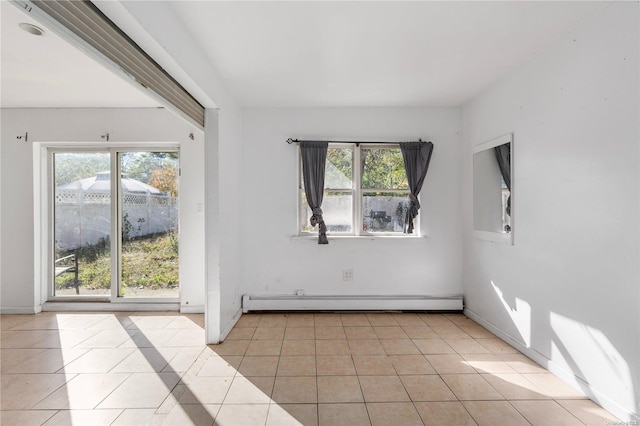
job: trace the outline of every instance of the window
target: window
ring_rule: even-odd
[[[329,233],[335,235],[403,235],[404,219],[409,206],[409,189],[401,150],[397,145],[349,144],[342,145],[332,144],[328,147],[325,175],[325,186],[322,207],[324,220]],[[317,227],[311,227],[309,220],[311,213],[306,201],[302,176],[300,171],[299,188],[300,234],[317,232]],[[420,228],[416,219],[416,231]]]

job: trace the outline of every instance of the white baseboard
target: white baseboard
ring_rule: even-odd
[[[534,349],[526,346],[521,342],[494,324],[478,315],[478,314],[465,307],[464,314],[471,319],[481,325],[528,357],[541,366],[549,371],[574,388],[584,393],[593,401],[604,408],[623,421],[633,424],[640,424],[640,413],[634,413],[621,406],[593,387],[583,379],[577,376],[572,372],[565,369]]]
[[[311,310],[319,311],[326,310],[459,310],[463,308],[461,295],[307,295],[303,296],[291,295],[243,295],[242,302],[242,309],[244,313],[251,311],[280,310],[302,311]]]
[[[204,313],[204,305],[181,305],[180,308],[180,313],[185,314],[199,314]]]
[[[220,342],[224,341],[235,325],[239,320],[242,314],[242,310],[240,308],[234,315],[223,329],[222,329],[220,337]]]
[[[0,307],[0,314],[7,315],[31,315],[36,314],[42,312],[42,305],[36,305],[38,306],[26,307]]]
[[[111,311],[115,312],[130,311],[179,311],[180,307],[179,303],[125,303],[91,302],[45,302],[41,310],[50,312],[81,311]]]

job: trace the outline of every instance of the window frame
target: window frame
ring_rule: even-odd
[[[400,149],[398,143],[373,144],[355,143],[331,143],[328,149],[350,149],[352,153],[351,165],[352,169],[351,188],[330,188],[328,192],[351,192],[352,206],[351,231],[328,231],[328,235],[352,237],[376,237],[413,238],[420,237],[420,212],[416,218],[412,235],[401,232],[373,232],[364,230],[364,194],[369,193],[385,193],[410,194],[410,189],[362,188],[362,149]],[[303,231],[303,222],[309,219],[302,217],[301,210],[306,207],[306,200],[303,196],[303,183],[302,162],[300,149],[298,146],[298,236],[312,236],[317,230]],[[327,187],[324,192],[326,198]],[[417,198],[420,202],[420,194]]]

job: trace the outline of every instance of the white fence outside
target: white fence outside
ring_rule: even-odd
[[[95,245],[110,238],[110,206],[111,198],[109,192],[87,191],[80,189],[56,189],[55,204],[55,240],[57,248],[64,250],[70,250],[85,246]],[[152,234],[165,233],[175,228],[178,221],[178,198],[170,195],[156,195],[125,192],[122,208],[123,218],[123,232],[126,236],[134,238]]]

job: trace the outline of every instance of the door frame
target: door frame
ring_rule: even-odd
[[[180,159],[180,144],[171,142],[145,143],[107,143],[100,144],[81,142],[39,142],[39,149],[34,149],[34,163],[41,167],[34,167],[34,203],[35,254],[34,275],[37,284],[41,282],[39,295],[36,290],[36,305],[51,302],[91,303],[100,302],[115,306],[127,306],[127,311],[134,303],[137,309],[146,304],[152,304],[157,309],[165,309],[180,310],[180,297],[123,297],[118,295],[120,276],[121,243],[119,237],[121,231],[121,202],[112,202],[121,198],[121,189],[117,179],[111,179],[111,187],[112,201],[110,206],[111,216],[111,235],[119,236],[110,240],[111,262],[111,294],[103,296],[54,296],[54,275],[53,271],[55,240],[54,233],[54,209],[55,197],[53,159],[53,152],[102,152],[110,154],[110,170],[113,176],[120,176],[120,166],[117,153],[122,152],[177,152]],[[181,217],[179,215],[178,228],[180,228]],[[179,179],[179,195],[181,191],[181,183]]]

